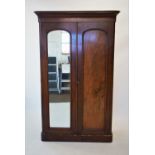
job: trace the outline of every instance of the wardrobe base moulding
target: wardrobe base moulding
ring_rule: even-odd
[[[64,134],[66,135],[57,134],[53,134],[46,132],[42,132],[41,137],[42,141],[61,141],[72,142],[76,141],[77,142],[112,142],[112,135],[78,135],[74,134],[70,135]]]

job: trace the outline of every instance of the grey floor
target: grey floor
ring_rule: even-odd
[[[122,105],[120,107],[114,104],[113,123],[113,131],[114,139],[112,143],[94,143],[66,142],[43,142],[40,140],[41,126],[41,108],[40,110],[41,105],[36,103],[32,104],[27,103],[26,106],[26,155],[128,155],[128,111],[126,106],[124,110]]]
[[[52,93],[50,94],[49,95],[49,102],[70,102],[70,93],[60,93],[62,94],[54,93],[56,94]]]

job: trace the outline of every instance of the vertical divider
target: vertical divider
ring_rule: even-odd
[[[77,132],[77,118],[78,120],[77,111],[77,84],[76,86],[77,78],[77,30],[76,23],[74,23],[72,29],[71,36],[72,34],[71,47],[72,45],[71,52],[71,125],[72,131],[75,135]]]

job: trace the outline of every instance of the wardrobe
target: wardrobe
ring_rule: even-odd
[[[35,11],[35,13],[38,17],[39,24],[40,44],[40,56],[41,78],[42,126],[41,140],[45,141],[74,141],[97,142],[112,142],[112,107],[113,85],[114,48],[115,24],[117,15],[120,11]],[[54,72],[48,72],[49,65],[55,65],[48,63],[49,57],[57,57],[57,77],[53,78],[53,81],[51,77],[55,75]],[[57,80],[57,86],[63,85],[64,91],[49,91],[49,84],[51,89],[51,83],[55,80]],[[68,73],[69,77],[65,74],[65,70],[60,66],[69,66],[67,74]],[[63,77],[62,79],[62,70],[64,70]]]

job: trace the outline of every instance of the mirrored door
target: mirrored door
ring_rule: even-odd
[[[71,53],[71,38],[69,32],[62,30],[53,30],[48,33],[48,62],[48,83],[49,103],[49,115],[50,127],[63,128],[70,128],[71,126],[71,68]]]

